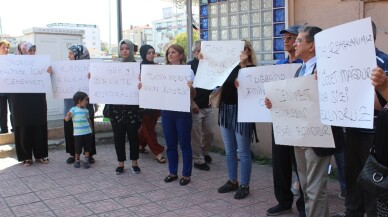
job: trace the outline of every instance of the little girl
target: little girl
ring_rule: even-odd
[[[90,121],[89,116],[89,112],[87,108],[89,98],[87,94],[79,91],[74,94],[73,99],[76,106],[72,107],[65,117],[65,121],[72,119],[74,127],[74,133],[73,131],[74,136],[75,150],[75,159],[76,161],[74,167],[79,168],[80,166],[80,155],[83,147],[85,156],[84,165],[85,169],[90,168],[89,158],[91,149],[92,149],[91,145],[92,133]]]

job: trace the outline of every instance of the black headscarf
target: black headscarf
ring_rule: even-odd
[[[151,62],[146,59],[147,53],[149,49],[152,49],[156,50],[150,45],[144,44],[146,45],[142,45],[140,49],[140,53],[142,60],[142,64],[156,64],[153,61]]]

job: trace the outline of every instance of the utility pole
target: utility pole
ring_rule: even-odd
[[[108,53],[111,54],[112,54],[112,50],[111,37],[111,0],[109,0],[109,46]]]
[[[120,47],[119,43],[122,39],[122,15],[121,4],[121,0],[117,0],[117,28],[118,34],[117,32],[118,38],[118,49],[120,52]]]
[[[4,39],[3,38],[2,26],[1,17],[0,18],[0,39]]]
[[[187,38],[188,48],[187,52],[188,56],[188,59],[192,59],[193,57],[192,51],[191,49],[193,42],[193,30],[192,26],[193,22],[192,13],[192,0],[188,0],[186,1],[186,5],[187,23]]]

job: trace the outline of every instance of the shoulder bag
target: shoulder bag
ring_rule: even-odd
[[[209,105],[214,108],[219,108],[220,102],[221,102],[222,86],[212,92],[209,96]]]
[[[388,168],[377,161],[374,155],[374,147],[372,147],[371,152],[361,172],[358,177],[358,183],[362,186],[364,190],[369,192],[375,195],[381,199],[388,199]]]

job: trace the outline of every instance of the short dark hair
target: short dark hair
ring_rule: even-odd
[[[88,95],[84,92],[79,91],[77,92],[73,95],[73,100],[75,105],[79,103],[81,101],[88,97]]]
[[[316,34],[322,31],[322,29],[318,27],[314,26],[304,26],[299,29],[299,33],[304,32],[306,32],[307,33],[306,38],[307,42],[314,42],[314,38],[315,34]]]

